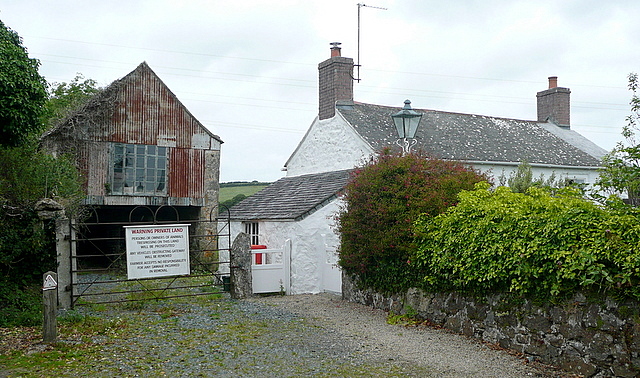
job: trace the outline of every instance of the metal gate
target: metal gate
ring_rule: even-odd
[[[230,290],[229,273],[231,269],[229,259],[230,253],[229,249],[219,249],[219,245],[231,246],[228,209],[220,217],[218,208],[213,208],[205,219],[193,208],[166,206],[136,206],[129,209],[128,216],[124,213],[115,214],[116,208],[86,207],[87,214],[82,222],[71,222],[71,252],[70,256],[71,276],[71,294],[72,306],[92,304],[127,302],[216,294]],[[167,225],[178,223],[188,224],[190,271],[189,275],[152,278],[127,279],[126,270],[127,258],[124,226]],[[219,243],[223,238],[227,239],[225,243]]]

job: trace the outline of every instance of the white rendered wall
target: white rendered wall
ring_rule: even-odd
[[[332,250],[333,255],[337,253],[336,248],[339,244],[339,236],[333,231],[334,218],[339,210],[340,200],[334,200],[329,204],[299,222],[265,222],[260,224],[260,236],[261,244],[265,244],[270,248],[281,248],[287,238],[292,240],[291,264],[291,288],[292,294],[317,293],[324,291],[322,279],[322,264],[326,259],[326,249]]]
[[[597,170],[593,169],[568,168],[558,167],[534,167],[532,169],[533,180],[537,180],[542,175],[545,180],[549,179],[554,173],[556,181],[567,178],[588,184],[593,185],[599,176]],[[493,178],[494,185],[500,185],[500,176],[504,176],[508,180],[511,175],[517,171],[518,164],[509,165],[487,164],[473,164],[473,168],[487,174]],[[506,181],[505,185],[509,184]]]
[[[341,201],[337,199],[300,221],[296,222],[290,221],[259,221],[259,242],[269,248],[282,248],[286,240],[290,239],[292,243],[291,260],[291,294],[317,293],[325,291],[323,281],[323,268],[327,261],[337,262],[337,247],[339,243],[339,236],[333,231],[334,218],[340,208]],[[231,224],[231,238],[232,242],[239,233],[244,231],[242,223],[234,220]],[[220,257],[222,261],[228,261],[228,253],[221,251]],[[340,287],[340,282],[333,282],[332,287]],[[220,245],[222,249],[225,242],[221,241]],[[221,266],[222,273],[227,267]],[[340,276],[334,278],[340,280]]]
[[[351,169],[363,163],[372,153],[372,149],[347,123],[338,113],[332,118],[320,121],[316,119],[305,136],[287,162],[287,176],[294,176],[340,170]]]

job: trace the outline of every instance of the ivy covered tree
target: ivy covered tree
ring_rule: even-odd
[[[600,176],[597,185],[602,189],[611,193],[622,193],[626,194],[633,205],[640,205],[640,142],[637,137],[640,125],[640,97],[638,93],[638,73],[633,73],[628,76],[628,87],[632,93],[631,102],[630,100],[631,113],[626,119],[626,124],[623,128],[622,134],[626,142],[619,142],[616,146],[603,160],[603,167],[600,171]]]
[[[39,61],[28,56],[26,48],[22,44],[22,40],[17,33],[6,26],[0,20],[0,145],[9,146],[17,146],[24,143],[29,135],[41,129],[40,116],[47,97],[46,89],[47,85],[45,79],[38,73]]]
[[[462,190],[472,190],[475,183],[487,180],[486,177],[460,163],[429,158],[418,154],[409,154],[404,156],[383,152],[366,165],[356,170],[346,188],[344,197],[347,207],[338,215],[338,230],[341,235],[341,242],[339,263],[348,274],[356,275],[364,286],[383,292],[397,292],[407,288],[414,281],[408,260],[413,246],[413,222],[422,214],[435,217],[449,207],[457,203],[457,194]]]
[[[42,116],[42,123],[48,128],[50,128],[87,102],[87,100],[101,91],[97,85],[97,81],[93,79],[86,79],[81,73],[77,73],[75,77],[69,82],[53,83],[49,91],[49,96],[45,104]]]
[[[52,222],[41,222],[36,211],[36,204],[44,198],[53,199],[64,206],[68,215],[72,216],[74,210],[78,209],[83,194],[80,176],[72,161],[63,156],[55,158],[38,149],[38,138],[43,128],[43,112],[47,99],[46,83],[38,72],[39,61],[29,58],[18,34],[7,27],[0,20],[0,222],[4,228],[0,236],[0,327],[11,325],[35,325],[42,321],[41,308],[41,276],[45,271],[56,269],[55,235]]]

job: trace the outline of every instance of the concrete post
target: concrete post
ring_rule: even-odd
[[[72,265],[71,251],[72,247],[71,238],[71,227],[69,219],[65,217],[56,219],[56,242],[57,260],[58,266],[57,270],[58,276],[58,304],[61,309],[70,309],[72,305],[71,287],[72,283]]]
[[[69,222],[65,215],[63,206],[51,199],[46,198],[37,202],[35,206],[38,215],[42,222],[42,227],[47,227],[45,222],[53,222],[55,226],[56,249],[57,274],[56,298],[60,299],[62,303],[56,303],[56,307],[67,309],[71,308],[71,294],[70,290],[71,280],[71,245],[70,241],[71,235]]]
[[[249,297],[253,295],[252,286],[252,274],[251,270],[252,258],[250,246],[250,238],[248,234],[240,232],[233,242],[230,254],[231,276],[231,297],[235,299],[240,299]]]

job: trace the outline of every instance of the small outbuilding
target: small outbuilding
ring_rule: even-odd
[[[288,265],[290,288],[286,291],[290,294],[329,292],[341,292],[341,274],[337,264],[337,248],[339,244],[339,238],[334,228],[334,217],[341,207],[340,193],[346,185],[350,176],[350,170],[343,170],[291,177],[284,177],[264,189],[241,202],[230,209],[230,232],[233,237],[241,232],[249,234],[252,244],[277,249],[282,248],[287,240],[291,241],[290,261],[283,261]]]

